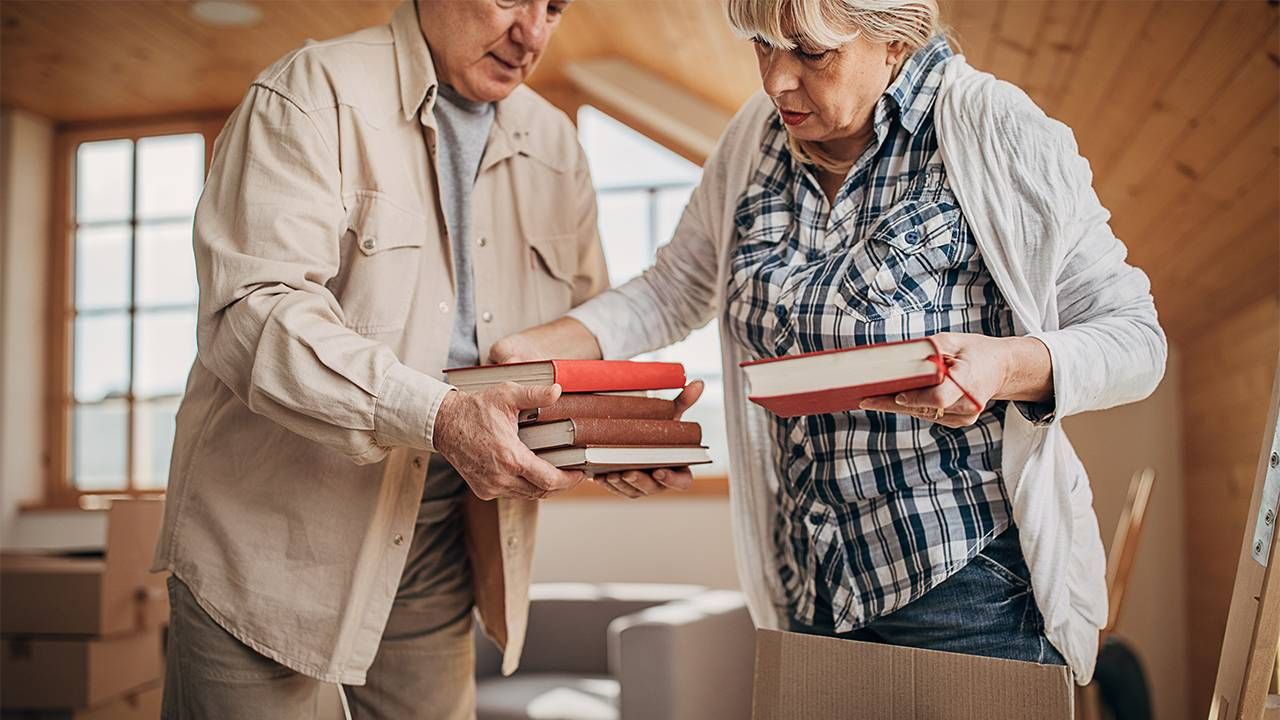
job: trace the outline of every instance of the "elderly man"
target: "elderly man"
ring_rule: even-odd
[[[164,716],[188,718],[293,718],[313,715],[321,683],[341,683],[353,717],[464,718],[474,714],[472,607],[504,652],[504,671],[514,670],[524,638],[536,499],[571,487],[584,478],[547,465],[517,442],[514,419],[518,410],[550,404],[559,390],[503,388],[464,395],[439,380],[442,367],[479,363],[496,338],[557,316],[602,290],[607,283],[588,168],[571,123],[521,83],[536,65],[568,2],[564,0],[424,0],[400,6],[388,25],[301,47],[258,76],[219,138],[194,228],[200,293],[199,352],[179,415],[166,514],[154,569],[169,570],[172,611]]]

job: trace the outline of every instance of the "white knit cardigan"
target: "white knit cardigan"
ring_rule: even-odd
[[[1070,129],[1045,115],[1021,89],[971,68],[960,55],[947,63],[934,110],[940,150],[950,182],[988,268],[1013,313],[1017,334],[1039,337],[1049,349],[1053,366],[1054,417],[1034,425],[1016,411],[1005,414],[1002,471],[1048,639],[1065,656],[1079,684],[1092,677],[1099,634],[1108,617],[1104,557],[1088,478],[1059,422],[1065,416],[1140,400],[1152,392],[1163,376],[1167,348],[1144,273],[1125,263],[1126,249],[1108,227],[1109,215],[1094,193],[1089,165],[1079,154]],[[729,259],[736,239],[735,206],[760,160],[762,135],[773,107],[767,97],[758,93],[737,113],[709,160],[670,243],[659,250],[654,266],[639,277],[570,311],[597,337],[606,358],[625,358],[673,343],[722,314]],[[725,332],[722,319],[722,357],[730,455],[730,498],[739,578],[757,626],[779,628],[783,605],[772,543],[777,477],[770,458],[772,437],[766,412],[747,401],[739,362],[745,358]]]

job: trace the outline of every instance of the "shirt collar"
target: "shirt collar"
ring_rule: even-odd
[[[412,119],[422,108],[425,102],[429,110],[434,101],[437,79],[429,48],[420,28],[415,0],[407,0],[395,10],[390,23],[393,37],[403,114],[406,120]]]
[[[944,36],[936,36],[906,60],[895,79],[886,90],[876,108],[875,121],[877,125],[896,114],[904,129],[914,134],[931,111],[941,79],[941,65],[954,55]]]

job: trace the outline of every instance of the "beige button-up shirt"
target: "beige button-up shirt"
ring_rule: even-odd
[[[209,177],[195,217],[195,245],[200,291],[198,354],[178,416],[164,527],[153,567],[173,571],[214,619],[250,647],[300,672],[328,682],[362,683],[378,647],[404,565],[426,473],[437,409],[449,387],[440,380],[453,322],[454,285],[450,248],[434,175],[436,74],[411,1],[398,8],[388,25],[305,46],[279,61],[256,80],[218,138]],[[483,358],[496,338],[556,317],[607,287],[607,276],[596,225],[595,197],[584,155],[568,118],[522,86],[498,106],[473,193],[473,252],[478,345]],[[505,648],[504,671],[514,671],[523,642],[537,503],[519,500],[480,501],[471,496],[465,509],[477,607],[486,630]]]

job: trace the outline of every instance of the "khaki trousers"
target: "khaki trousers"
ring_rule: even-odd
[[[409,556],[382,640],[364,686],[343,686],[352,719],[378,719],[467,720],[475,716],[474,656],[471,579],[466,557],[461,508],[461,481],[456,474],[432,472],[416,523]],[[224,630],[201,607],[181,579],[169,577],[171,610],[162,718],[171,719],[303,720],[321,716],[322,683],[260,655]]]

